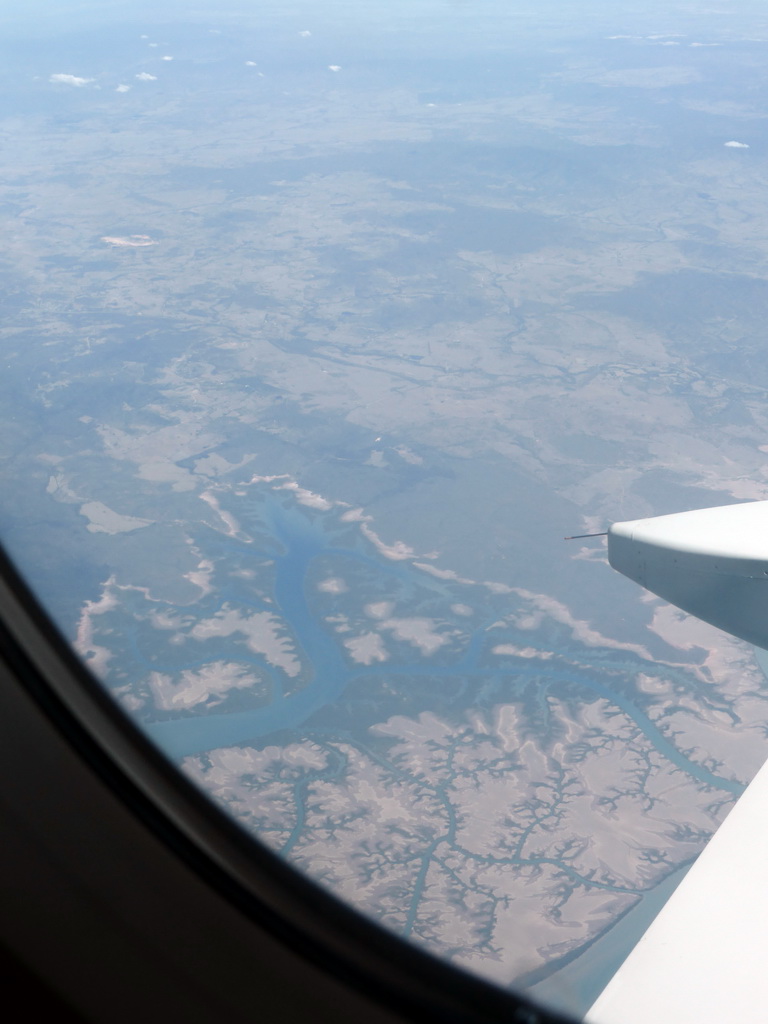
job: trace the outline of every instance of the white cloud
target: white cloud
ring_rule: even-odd
[[[129,236],[102,236],[101,241],[114,246],[132,248],[149,246],[159,244],[149,236],[145,235],[131,235]]]
[[[307,30],[303,30],[298,33],[300,37],[302,37],[306,38],[311,36],[311,31]]]
[[[658,45],[670,47],[668,46],[678,46],[681,44],[677,41],[664,41],[658,44]]]
[[[56,73],[49,76],[49,83],[66,84],[79,87],[83,86],[94,81],[92,78],[84,78],[68,74]]]
[[[148,43],[149,47],[155,48],[159,47],[157,43]]]
[[[333,72],[337,72],[341,70],[341,66],[337,65],[329,65],[328,68]]]
[[[708,43],[700,42],[693,42],[688,45],[695,48],[698,47],[716,47],[721,45],[720,43],[712,42]]]
[[[244,62],[246,66],[254,67],[257,66],[257,62],[249,60]]]
[[[144,34],[143,34],[139,36],[141,37],[139,38],[144,39],[148,39],[148,35]]]
[[[723,144],[725,147],[732,148],[745,149],[750,148],[749,144],[744,143],[737,141],[729,141]]]
[[[142,81],[156,81],[158,77],[146,72],[142,72],[135,75],[135,79]]]
[[[173,57],[174,56],[166,55],[161,58],[164,61],[173,61]]]
[[[124,84],[119,84],[116,88],[116,92],[121,93],[125,93],[131,90],[131,86]]]

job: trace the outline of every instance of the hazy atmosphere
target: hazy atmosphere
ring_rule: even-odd
[[[23,14],[3,14],[0,214],[3,218],[0,538],[103,684],[179,766],[266,845],[394,932],[489,979],[583,1014],[768,754],[766,682],[748,647],[682,614],[609,569],[603,539],[563,542],[563,536],[603,530],[614,521],[768,496],[767,173],[768,17],[760,3],[501,2],[295,3],[51,5],[37,1]]]

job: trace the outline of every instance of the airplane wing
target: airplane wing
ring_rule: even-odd
[[[738,637],[763,648],[768,648],[768,500],[698,510],[615,524],[608,530],[608,551],[610,564],[620,572],[676,606]]]
[[[768,1010],[768,763],[760,771],[663,909],[587,1014],[587,1024],[713,1024],[725,1021],[764,1021]],[[768,500],[700,510],[616,524],[608,531],[609,562],[614,568],[673,604],[761,648],[768,648]],[[768,667],[768,653],[761,651],[759,661]]]

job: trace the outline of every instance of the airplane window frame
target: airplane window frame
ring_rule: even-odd
[[[566,1024],[568,1018],[540,1008],[525,999],[455,967],[386,931],[289,865],[247,833],[189,781],[141,732],[97,681],[61,635],[6,553],[0,549],[0,671],[13,680],[69,748],[125,811],[223,900],[311,971],[318,969],[350,995],[352,1011],[336,1003],[332,1017],[340,1021],[359,1019],[358,998],[371,1002],[394,1020],[421,1021],[432,1019],[454,1022],[515,1021],[527,1024]],[[7,790],[17,782],[0,780],[0,815],[8,805]],[[256,1008],[251,980],[245,978],[243,996]],[[280,1010],[266,1019],[291,1019]],[[13,947],[13,934],[1,938]],[[16,727],[5,715],[5,728]],[[56,783],[67,786],[65,776]]]

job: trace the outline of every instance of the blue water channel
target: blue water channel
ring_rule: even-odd
[[[280,614],[287,621],[311,666],[312,676],[304,689],[286,696],[276,684],[270,706],[235,713],[202,715],[144,725],[151,739],[174,761],[216,748],[247,743],[279,731],[299,729],[313,714],[339,700],[350,682],[385,672],[388,677],[466,679],[499,679],[505,669],[483,667],[481,658],[488,639],[484,627],[476,630],[461,656],[451,665],[420,662],[372,667],[349,666],[340,644],[311,611],[306,596],[306,583],[311,565],[318,556],[343,553],[332,547],[331,536],[322,529],[322,521],[311,522],[301,511],[273,502],[265,510],[271,534],[281,548],[274,556],[275,570],[274,598]],[[638,904],[588,947],[565,958],[550,976],[532,984],[531,993],[572,1013],[583,1013],[633,946],[687,869],[686,865],[639,899]],[[744,786],[717,775],[686,757],[664,736],[650,718],[623,693],[616,692],[585,670],[549,663],[545,671],[546,683],[561,682],[604,697],[629,716],[661,755],[690,776],[714,788],[739,796]],[[527,679],[543,679],[542,665],[512,659],[506,670],[516,686]],[[372,556],[355,553],[373,567],[413,585],[408,565],[381,564]],[[412,906],[416,907],[421,893],[415,891]]]
[[[338,700],[351,680],[381,674],[382,668],[350,667],[343,654],[341,646],[311,612],[305,595],[305,581],[314,558],[333,550],[320,523],[312,522],[296,508],[286,508],[275,501],[266,506],[267,525],[282,551],[275,554],[275,602],[282,616],[289,623],[313,670],[310,682],[301,690],[286,697],[277,686],[270,705],[246,711],[188,717],[144,725],[149,737],[173,760],[218,748],[247,743],[279,731],[297,729],[315,713]],[[604,697],[627,714],[661,755],[689,775],[714,788],[739,796],[744,787],[738,782],[720,777],[682,754],[631,699],[575,668],[546,666],[547,681],[566,683]],[[386,666],[387,676],[463,678],[499,678],[500,668],[485,668],[479,663],[485,638],[483,629],[476,631],[462,657],[450,665],[417,663]],[[516,686],[526,679],[542,677],[540,665],[516,662],[513,670]],[[388,572],[407,573],[406,567],[386,566]]]

